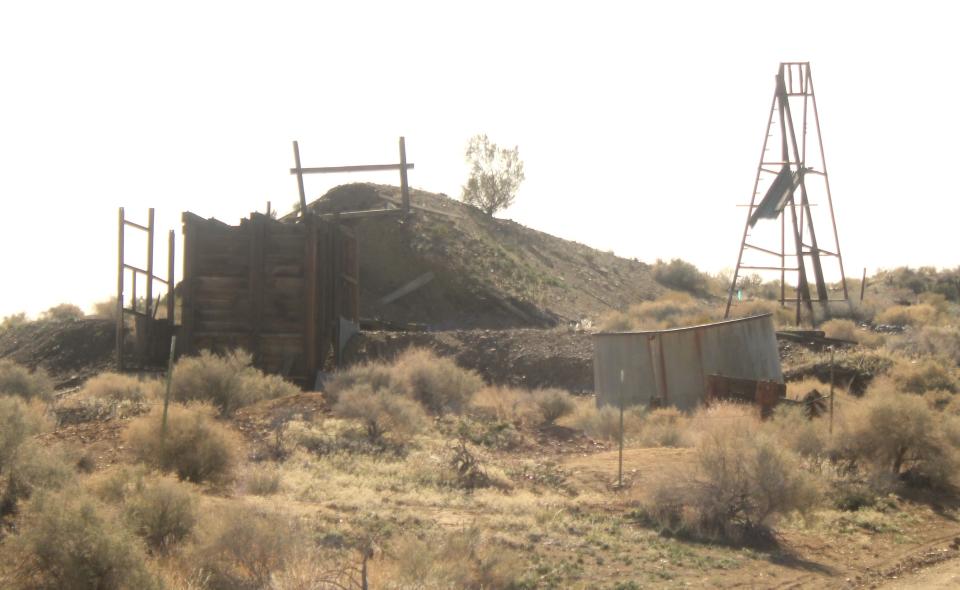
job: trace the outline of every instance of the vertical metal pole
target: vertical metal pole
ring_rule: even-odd
[[[399,137],[400,166],[401,195],[404,211],[404,213],[409,213],[410,209],[410,199],[408,182],[407,177],[407,165],[405,145],[405,137]]]
[[[786,266],[785,239],[786,227],[785,223],[786,217],[785,213],[781,212],[780,219],[781,217],[781,270],[780,284],[781,292],[781,307],[785,307],[785,278]]]
[[[305,193],[298,142],[294,140],[293,145],[295,160],[296,172],[298,185],[300,204],[300,218],[303,219],[306,214],[307,207]]]
[[[175,324],[175,295],[174,291],[175,285],[175,234],[174,230],[169,230],[168,239],[168,262],[167,285],[167,318],[170,323],[171,327]]]
[[[124,208],[120,206],[118,216],[118,260],[117,283],[116,314],[116,360],[118,371],[122,372],[124,369],[123,359],[124,339],[124,271],[124,231],[125,225]]]
[[[618,488],[623,488],[623,483],[622,477],[623,471],[624,430],[624,406],[625,402],[624,397],[624,370],[621,368],[620,375],[620,392],[619,435],[618,478]]]
[[[148,319],[152,317],[153,298],[152,297],[153,279],[154,275],[153,271],[154,247],[154,208],[148,209],[148,217],[147,232],[148,236],[147,251],[147,267],[145,313]],[[145,325],[149,326],[149,322]]]

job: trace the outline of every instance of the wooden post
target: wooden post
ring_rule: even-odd
[[[829,433],[832,437],[833,430],[834,414],[834,377],[835,379],[834,370],[834,349],[832,345],[830,348],[830,403],[829,410],[830,414]]]
[[[624,389],[625,374],[623,369],[620,370],[620,384],[619,433],[619,445],[618,468],[618,488],[622,490],[623,484],[623,461],[624,439]]]
[[[864,266],[860,290],[860,295],[859,299],[862,304],[864,298],[866,282],[866,274],[867,270]]]
[[[161,429],[161,447],[165,440],[167,425],[168,410],[171,392],[172,382],[172,376],[174,365],[176,340],[176,336],[172,335],[171,340],[166,379],[164,402]]]
[[[167,318],[171,326],[175,325],[175,295],[174,291],[175,287],[175,234],[174,230],[169,230],[168,239],[168,262],[167,285]]]
[[[148,333],[143,336],[149,340],[149,319],[153,317],[152,311],[153,303],[152,293],[153,291],[153,279],[154,275],[153,271],[154,247],[154,208],[149,208],[148,213],[147,235],[148,239],[147,248],[147,265],[145,313],[147,320],[146,324]]]
[[[124,370],[123,354],[124,344],[124,271],[124,233],[125,223],[124,208],[120,207],[118,216],[119,220],[118,227],[118,257],[116,327],[116,358],[117,368],[120,373]]]
[[[300,218],[303,219],[306,214],[307,207],[303,179],[303,174],[301,164],[298,142],[294,140],[293,145],[295,161],[300,203]]]
[[[404,213],[410,213],[410,199],[407,175],[407,164],[405,146],[405,138],[400,136],[399,140],[400,162],[400,170],[401,192]]]
[[[312,387],[318,367],[317,342],[318,270],[317,219],[312,215],[308,215],[305,219],[305,229],[306,233],[305,246],[304,284],[305,290],[304,337],[305,375],[307,387]]]
[[[266,218],[256,214],[251,216],[250,231],[250,249],[249,288],[251,299],[251,314],[252,348],[251,352],[254,356],[255,361],[259,362],[261,358],[261,336],[263,320],[264,294],[264,253],[266,238]]]

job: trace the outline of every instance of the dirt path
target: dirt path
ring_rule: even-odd
[[[885,590],[904,590],[913,589],[936,590],[951,589],[960,587],[960,559],[951,559],[911,574],[890,581],[876,587]]]

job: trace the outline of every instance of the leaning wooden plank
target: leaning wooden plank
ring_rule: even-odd
[[[380,299],[380,304],[389,304],[415,291],[431,282],[435,276],[431,270],[421,275]]]

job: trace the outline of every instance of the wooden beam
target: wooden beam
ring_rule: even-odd
[[[400,160],[401,164],[400,169],[401,193],[404,212],[409,214],[410,208],[410,197],[407,176],[406,156],[405,143],[405,138],[401,136],[399,139],[399,144]]]
[[[303,171],[301,167],[301,163],[298,142],[294,140],[293,145],[296,169],[291,169],[291,173],[297,174],[300,208],[300,217],[303,218],[306,214],[307,206],[303,181]]]
[[[387,304],[397,300],[406,295],[411,293],[424,286],[433,280],[435,276],[431,270],[421,275],[380,299],[380,304]]]
[[[124,306],[123,302],[124,298],[124,274],[125,270],[124,257],[124,231],[125,225],[124,212],[124,208],[120,206],[119,211],[118,238],[118,267],[117,290],[116,345],[116,358],[117,368],[120,373],[124,370],[123,356],[124,340],[124,315],[123,310]]]
[[[317,340],[318,316],[318,260],[317,221],[314,216],[307,216],[305,220],[306,230],[304,276],[305,301],[304,318],[304,350],[306,378],[306,383],[311,383],[315,377],[318,367]]]
[[[308,174],[343,173],[356,172],[385,171],[400,170],[402,174],[407,170],[415,168],[413,163],[403,163],[399,164],[383,164],[361,165],[333,166],[326,167],[290,168],[290,175],[297,174],[298,170],[301,175]]]

